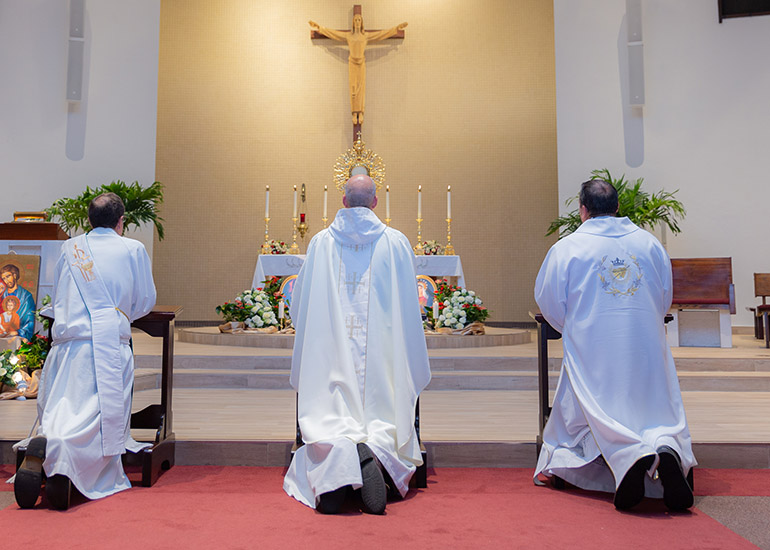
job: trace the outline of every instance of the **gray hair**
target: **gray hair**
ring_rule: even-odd
[[[376,195],[376,187],[373,181],[370,177],[363,175],[355,175],[348,180],[345,187],[345,195],[348,207],[365,207],[370,208]]]

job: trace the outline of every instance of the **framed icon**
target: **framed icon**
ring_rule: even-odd
[[[437,290],[437,284],[432,278],[426,275],[417,275],[417,281],[418,299],[422,314],[426,315],[427,310],[432,308],[435,297],[435,293]]]
[[[279,290],[283,295],[287,307],[290,307],[291,303],[292,296],[295,284],[297,279],[297,275],[295,274],[284,278],[280,285]]]

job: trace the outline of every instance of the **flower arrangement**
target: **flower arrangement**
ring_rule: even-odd
[[[17,354],[12,350],[5,350],[0,355],[0,386],[5,385],[11,387],[15,387],[17,383],[13,376],[18,372],[19,372],[22,366],[21,361]]]
[[[454,330],[461,330],[473,323],[477,322],[481,323],[489,317],[489,311],[482,305],[482,301],[474,292],[458,286],[450,285],[448,281],[444,279],[438,281],[438,287],[434,298],[438,303],[439,315],[437,319],[433,319],[432,311],[428,310],[428,316],[432,321],[435,329],[445,327]]]
[[[268,243],[269,250],[269,254],[286,254],[289,248],[287,244],[283,241],[274,240],[270,240]]]
[[[27,372],[31,374],[34,370],[41,369],[50,350],[51,344],[48,337],[36,334],[27,342],[21,344],[16,353]]]
[[[234,301],[216,307],[216,312],[223,316],[225,322],[243,322],[247,328],[265,328],[271,326],[278,326],[278,312],[279,302],[284,298],[279,289],[281,280],[277,277],[271,277],[264,282],[264,287],[244,291],[236,297]]]
[[[422,243],[424,255],[443,255],[444,249],[442,244],[435,240],[427,240]]]

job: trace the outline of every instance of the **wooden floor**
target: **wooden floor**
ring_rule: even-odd
[[[188,442],[287,442],[293,440],[295,425],[295,393],[286,389],[206,388],[176,387],[173,395],[174,429],[177,440]],[[421,397],[422,437],[424,441],[436,443],[479,443],[533,444],[537,433],[537,393],[532,390],[466,390],[426,390]],[[760,454],[759,463],[770,461],[770,392],[750,387],[739,391],[682,391],[694,444],[748,445]],[[743,371],[733,374],[770,377],[770,351],[751,336],[738,334],[734,338],[735,347],[731,349],[699,348],[675,348],[673,352],[677,363],[689,364],[690,374],[710,377],[715,388],[719,388],[719,377],[736,369]],[[36,401],[0,401],[0,440],[13,441],[27,436],[36,416]],[[290,350],[212,346],[177,342],[175,352],[177,359],[205,358],[209,360],[255,356],[290,357]],[[534,359],[537,346],[533,343],[484,349],[430,350],[431,358],[453,358],[470,362],[473,358],[516,357]],[[160,341],[135,333],[135,352],[138,359],[157,356],[160,352]],[[134,409],[138,410],[149,404],[159,402],[159,389],[135,391]],[[554,342],[550,353],[552,357],[561,357],[560,343]],[[722,365],[726,370],[720,370],[714,365]],[[136,433],[138,439],[148,434]]]

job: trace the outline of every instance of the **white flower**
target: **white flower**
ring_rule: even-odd
[[[456,297],[460,296],[460,291],[455,291],[453,294],[454,297]]]
[[[5,368],[1,367],[0,368],[0,377],[2,377],[6,375],[7,371]]]
[[[265,324],[264,323],[261,318],[257,318],[256,321],[256,325],[257,327],[261,327]]]
[[[470,291],[467,293],[471,296],[475,296],[475,292],[474,291]]]
[[[19,361],[18,356],[14,355],[11,355],[9,359],[9,362],[10,364],[15,366]]]
[[[459,320],[460,324],[464,325],[466,322],[466,317],[461,317]]]
[[[477,305],[481,305],[482,303],[482,301],[480,299],[476,298],[475,303]]]

